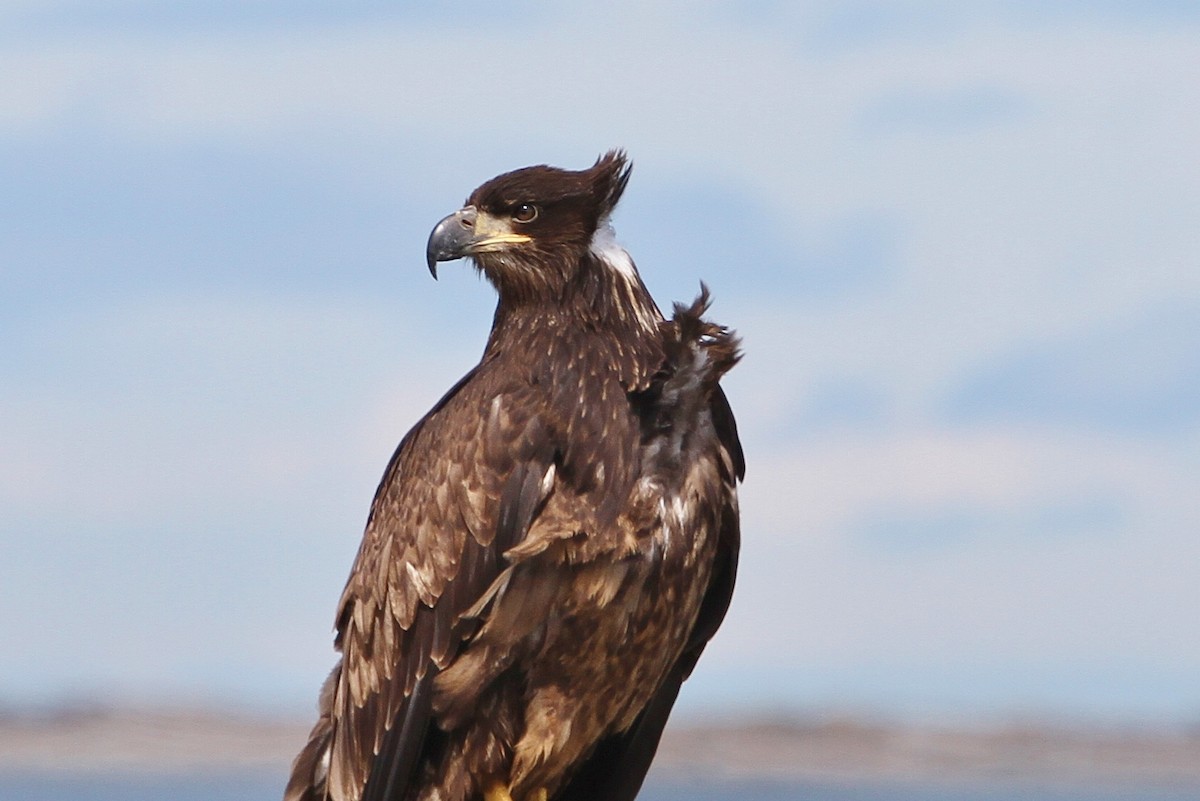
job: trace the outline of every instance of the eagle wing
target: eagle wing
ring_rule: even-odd
[[[745,463],[734,416],[723,390],[718,386],[713,389],[710,411],[722,451],[721,466],[726,502],[722,510],[716,555],[710,580],[696,620],[682,653],[663,680],[647,705],[627,731],[602,740],[576,773],[568,785],[555,795],[554,801],[632,801],[637,796],[655,754],[670,713],[683,683],[690,675],[705,647],[723,621],[733,595],[740,545],[740,527],[736,496],[736,483],[744,479]]]
[[[475,626],[468,613],[506,566],[501,554],[520,541],[549,489],[547,477],[555,455],[548,421],[527,411],[540,407],[520,397],[529,385],[507,387],[499,370],[485,379],[486,361],[461,380],[401,441],[377,490],[361,547],[339,605],[336,643],[344,655],[322,691],[320,717],[307,745],[297,758],[285,797],[286,801],[382,801],[410,783],[420,762],[432,718],[433,678],[453,661],[462,643]]]

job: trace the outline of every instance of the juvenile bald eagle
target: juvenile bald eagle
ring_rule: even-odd
[[[582,172],[537,165],[499,176],[473,191],[463,208],[439,222],[428,239],[428,265],[469,256],[500,296],[483,358],[402,440],[376,492],[360,549],[338,607],[336,645],[343,655],[321,691],[318,721],[293,765],[286,801],[626,801],[636,797],[679,689],[725,614],[733,588],[739,544],[736,485],[745,471],[734,419],[717,380],[739,359],[733,334],[704,320],[707,290],[690,307],[676,306],[673,320],[665,321],[608,223],[631,173],[623,152],[613,151]]]

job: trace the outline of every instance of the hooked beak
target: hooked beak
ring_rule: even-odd
[[[528,235],[515,233],[512,229],[510,222],[479,211],[473,206],[467,206],[442,219],[434,228],[429,237],[426,254],[428,267],[432,276],[437,279],[437,262],[454,260],[479,253],[500,250],[508,246],[532,241]]]

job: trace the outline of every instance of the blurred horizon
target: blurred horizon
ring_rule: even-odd
[[[332,620],[378,478],[403,433],[479,358],[494,309],[494,291],[463,264],[429,279],[422,254],[429,229],[486,178],[534,162],[581,169],[610,147],[625,147],[636,166],[613,223],[660,306],[694,297],[702,279],[715,297],[711,317],[741,334],[746,357],[726,380],[749,461],[742,497],[744,552],[733,608],[678,702],[681,717],[837,710],[900,718],[1039,717],[1194,725],[1200,718],[1200,545],[1200,160],[1200,6],[1181,2],[870,2],[611,4],[600,10],[541,3],[456,5],[450,13],[409,3],[15,1],[0,4],[0,639],[0,708],[39,708],[65,700],[225,703],[306,716],[333,661]]]

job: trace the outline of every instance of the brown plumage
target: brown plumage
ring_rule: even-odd
[[[736,484],[745,470],[734,419],[717,381],[739,358],[733,334],[702,319],[709,301],[706,288],[690,307],[676,306],[672,321],[664,321],[625,251],[615,244],[607,221],[630,176],[626,158],[614,150],[576,173],[539,165],[499,176],[474,191],[464,208],[440,222],[429,239],[428,264],[468,256],[498,289],[499,303],[483,359],[403,438],[377,490],[361,546],[339,605],[336,644],[343,656],[322,689],[317,723],[293,766],[286,801],[498,801],[628,801],[636,796],[679,688],[723,618],[732,592],[739,544]]]

